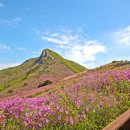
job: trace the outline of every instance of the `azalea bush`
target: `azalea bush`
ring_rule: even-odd
[[[123,71],[118,71],[96,72],[87,72],[82,75],[77,81],[69,83],[68,85],[63,88],[59,89],[55,92],[50,93],[44,97],[36,98],[20,98],[10,99],[0,102],[0,129],[7,130],[44,130],[42,129],[49,130],[66,130],[70,129],[75,130],[100,130],[125,111],[130,107],[129,92],[130,94],[130,70],[121,70]]]

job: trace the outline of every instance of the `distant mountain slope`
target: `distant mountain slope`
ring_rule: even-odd
[[[110,69],[115,70],[130,69],[130,61],[124,61],[120,60],[122,61],[112,61],[111,63],[104,65],[103,65],[99,67],[95,68],[95,70],[106,70]]]
[[[0,70],[0,91],[1,93],[6,92],[13,94],[15,88],[22,89],[31,89],[37,87],[38,85],[46,80],[50,80],[54,82],[58,81],[64,78],[72,75],[76,73],[82,72],[88,69],[72,61],[65,59],[57,53],[51,50],[47,49],[45,49],[42,53],[40,57],[30,59],[26,61],[22,64],[18,66],[9,68],[8,69]]]

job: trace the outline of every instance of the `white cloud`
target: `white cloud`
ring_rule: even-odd
[[[12,48],[4,44],[0,44],[0,51],[10,50]]]
[[[21,64],[19,63],[0,63],[0,70],[11,67],[13,67]]]
[[[104,46],[100,43],[96,41],[87,41],[86,43],[82,45],[80,44],[77,45],[72,47],[68,52],[66,52],[65,56],[69,59],[73,59],[74,61],[79,62],[82,64],[85,64],[85,62],[90,61],[94,61],[96,59],[96,55],[99,53],[103,53],[107,51],[105,46]]]
[[[86,65],[87,67],[87,62],[93,61],[97,60],[96,59],[97,54],[101,53],[105,53],[107,52],[107,48],[100,42],[96,40],[90,40],[86,38],[86,34],[83,34],[83,30],[80,29],[78,32],[70,30],[64,31],[66,30],[64,30],[59,33],[47,33],[46,35],[42,36],[42,39],[49,42],[54,43],[57,45],[57,50],[58,48],[63,50],[65,58],[67,58],[71,60],[75,61],[83,65]],[[91,64],[91,68],[93,66],[95,66]]]
[[[122,29],[118,31],[114,32],[114,37],[116,42],[120,44],[126,45],[130,45],[130,26],[127,27]]]
[[[3,3],[0,3],[0,8],[5,6],[4,5]]]
[[[23,20],[22,19],[21,17],[18,17],[14,18],[10,20],[8,20],[0,19],[0,23],[4,25],[6,25],[10,27],[14,27],[14,26],[18,25],[19,22]]]
[[[18,47],[17,50],[21,51],[25,51],[23,52],[27,51],[27,49],[22,47]]]
[[[67,33],[67,34],[53,33],[52,33],[48,36],[43,36],[42,39],[47,41],[50,42],[62,45],[72,43],[77,40],[78,40],[78,35],[71,35]]]
[[[66,44],[68,42],[64,41],[63,41],[60,39],[48,37],[42,37],[43,40],[47,40],[46,41],[55,43],[60,44]]]

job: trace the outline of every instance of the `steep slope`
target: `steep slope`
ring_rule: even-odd
[[[87,69],[83,66],[82,66],[79,64],[75,62],[65,59],[58,54],[58,53],[51,51],[50,52],[53,57],[57,57],[55,58],[57,59],[62,63],[64,64],[74,72],[77,73],[82,72]]]
[[[82,72],[86,70],[86,68],[72,61],[65,59],[55,52],[51,50],[47,49],[45,49],[40,56],[40,57],[30,59],[26,61],[22,64],[18,66],[6,69],[0,71],[0,95],[4,96],[3,95],[3,93],[9,94],[12,95],[15,93],[17,93],[17,89],[23,91],[24,91],[35,88],[41,83],[47,80],[52,80],[50,81],[54,82],[58,81],[68,76],[70,76],[76,73]]]

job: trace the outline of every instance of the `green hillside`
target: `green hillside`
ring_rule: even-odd
[[[60,61],[64,64],[74,72],[77,73],[85,71],[87,69],[85,67],[77,63],[66,59],[62,57],[57,53],[51,50],[49,50],[52,56],[59,60]]]
[[[99,67],[95,68],[95,70],[109,70],[109,69],[113,70],[117,70],[130,69],[130,61],[126,61],[120,60],[122,61],[112,61],[112,62],[105,65],[103,65]]]
[[[41,83],[48,79],[54,82],[58,81],[69,76],[73,75],[73,74],[82,72],[88,69],[72,61],[65,59],[57,53],[51,50],[47,49],[45,49],[40,56],[41,57],[33,58],[32,58],[26,61],[22,64],[18,66],[9,68],[2,70],[0,70],[0,97],[2,94],[2,97],[4,92],[7,96],[9,92],[10,96],[14,94],[16,89],[19,88],[17,89],[22,89],[21,92],[24,88],[24,92],[27,89],[31,89],[35,88]],[[10,93],[10,89],[11,91],[13,93]],[[19,91],[21,90],[17,90]]]

